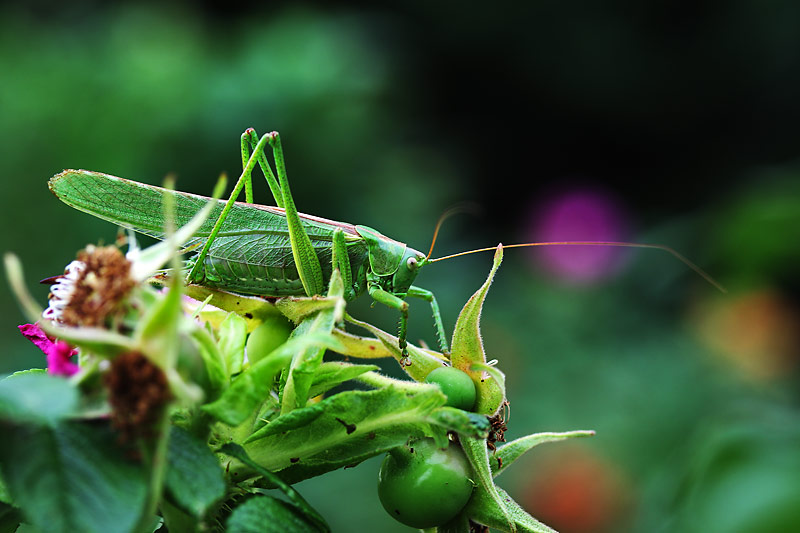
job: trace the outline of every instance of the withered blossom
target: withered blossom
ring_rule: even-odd
[[[43,314],[43,318],[68,326],[102,327],[108,319],[120,311],[122,303],[136,283],[131,277],[131,262],[114,246],[97,247],[90,245],[78,253],[77,259],[68,265],[63,276],[59,277],[51,289],[49,306]]]
[[[137,437],[149,437],[157,432],[156,425],[164,407],[172,397],[166,376],[162,370],[145,356],[137,352],[128,352],[114,358],[108,371],[104,376],[104,381],[109,393],[109,402],[112,408],[111,423],[120,431],[122,440],[129,441]]]

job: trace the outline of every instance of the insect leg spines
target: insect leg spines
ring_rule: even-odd
[[[266,135],[262,139],[267,138],[272,149],[287,221],[294,260],[307,296],[323,294],[325,289],[321,265],[310,239],[301,222],[289,187],[280,139],[277,131]],[[259,140],[259,147],[263,150],[263,143]]]
[[[419,298],[428,301],[431,306],[440,347],[442,353],[448,354],[449,350],[442,318],[438,303],[434,295],[431,291],[412,285],[408,291],[407,296]]]
[[[264,146],[269,140],[266,135],[258,143],[242,172],[233,190],[217,220],[198,257],[188,276],[189,281],[198,279],[202,265],[214,240],[226,218],[242,189],[250,178],[253,168],[257,161],[257,154],[259,151],[263,152]]]
[[[266,180],[275,201],[277,207],[283,208],[284,204],[281,189],[276,179],[269,162],[263,149],[256,152],[256,156],[257,160]],[[253,128],[249,128],[241,135],[241,144],[243,168],[245,167],[250,157],[250,150],[256,151],[259,142],[259,138],[256,132]],[[252,192],[252,188],[248,197],[246,193],[246,201],[253,204]],[[267,134],[263,137],[267,137],[272,134]]]
[[[251,133],[255,135],[255,130],[249,128],[243,132],[240,138],[240,144],[242,160],[242,169],[245,169],[250,158],[250,141]],[[245,201],[248,203],[253,203],[252,174],[248,178],[245,185]]]
[[[332,270],[338,269],[342,277],[345,288],[345,299],[349,301],[355,297],[355,292],[352,281],[352,271],[346,245],[344,234],[341,228],[336,228],[333,233],[332,246]]]
[[[373,300],[394,309],[400,311],[401,315],[398,331],[398,339],[403,359],[408,356],[407,343],[406,339],[408,315],[408,303],[391,293],[383,289],[376,280],[369,281],[371,277],[375,276],[373,273],[367,273],[368,283],[368,293]]]

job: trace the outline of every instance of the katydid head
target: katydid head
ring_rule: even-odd
[[[426,264],[426,260],[425,255],[420,252],[407,246],[399,266],[392,278],[392,292],[396,294],[406,294],[417,276],[420,268]]]
[[[385,290],[401,298],[405,296],[417,275],[420,267],[425,264],[426,259],[424,254],[386,236],[371,228],[364,226],[356,226],[356,230],[365,241],[367,245],[369,257],[370,278]]]

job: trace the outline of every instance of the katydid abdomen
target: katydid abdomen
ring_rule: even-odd
[[[268,249],[269,253],[256,257],[239,254],[226,254],[223,258],[214,253],[216,246],[212,245],[195,278],[191,282],[235,292],[268,296],[297,296],[305,294],[292,254],[291,246],[285,242]],[[355,244],[348,246],[348,254],[352,266],[357,269],[351,286],[346,292],[346,298],[352,299],[360,295],[366,288],[364,269],[366,250]],[[315,246],[315,250],[320,261],[325,285],[329,282],[331,274],[331,248],[328,240],[327,245]],[[197,256],[186,262],[190,270]],[[312,239],[312,243],[326,242]]]

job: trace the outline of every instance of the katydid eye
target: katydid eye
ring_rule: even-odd
[[[418,264],[418,260],[414,257],[409,257],[407,261],[407,266],[409,270],[414,270],[417,268]]]

